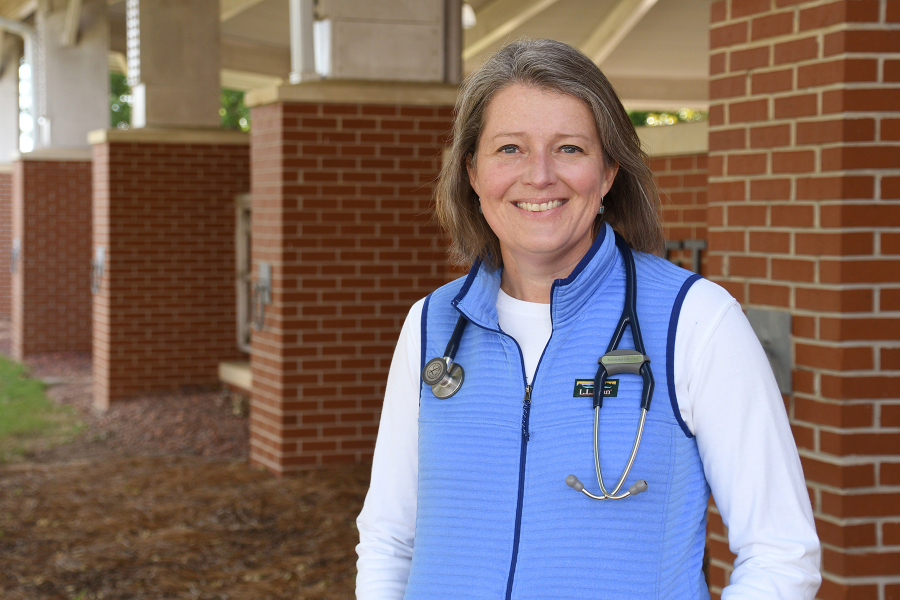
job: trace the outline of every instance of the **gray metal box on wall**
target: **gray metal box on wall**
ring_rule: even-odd
[[[782,394],[792,394],[792,369],[793,365],[791,340],[792,324],[792,316],[790,312],[763,309],[747,308],[746,315],[768,358],[780,390]]]

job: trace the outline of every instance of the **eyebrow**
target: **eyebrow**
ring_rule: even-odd
[[[526,134],[523,132],[501,132],[494,135],[491,139],[495,139],[503,137],[520,137]],[[591,138],[585,135],[570,133],[561,133],[555,136],[557,138],[575,138],[588,140]]]

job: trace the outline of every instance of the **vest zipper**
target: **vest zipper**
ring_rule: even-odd
[[[525,442],[529,441],[528,425],[530,410],[532,386],[527,384],[525,391],[525,396],[523,400],[523,438]]]
[[[527,445],[530,436],[528,431],[532,389],[532,385],[526,385],[523,401],[522,428],[522,439],[520,455],[520,464],[518,494],[517,503],[513,550],[506,594],[506,600],[510,600],[516,567],[520,533],[524,494],[525,468]]]
[[[527,443],[530,437],[528,430],[529,426],[531,398],[534,383],[543,360],[543,352],[537,364],[532,380],[532,384],[528,384],[524,361],[524,355],[516,340],[511,336],[500,329],[490,329],[482,326],[475,322],[476,325],[484,329],[510,338],[519,350],[523,380],[525,384],[525,394],[523,398],[522,433],[522,440],[520,454],[520,463],[518,493],[514,534],[514,541],[505,600],[511,600],[512,588],[516,569],[520,535],[524,495],[525,469],[527,449]],[[552,333],[545,347],[544,352],[552,339]],[[552,313],[552,300],[551,302],[551,315]],[[557,287],[555,282],[553,288]]]

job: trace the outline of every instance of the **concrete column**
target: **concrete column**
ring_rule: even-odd
[[[93,365],[95,406],[102,409],[115,401],[148,391],[218,383],[219,362],[242,359],[237,339],[235,216],[238,199],[249,191],[249,135],[220,129],[220,62],[219,1],[127,0],[128,70],[134,97],[131,129],[94,131],[94,247],[104,249],[107,264],[94,299]]]
[[[193,0],[189,2],[173,2],[169,0],[127,0],[128,57],[129,81],[133,91],[132,122],[133,128],[154,127],[218,127],[220,120],[220,53],[219,0]]]
[[[793,324],[785,326],[789,383],[782,389],[805,472],[823,548],[823,583],[818,598],[884,600],[900,596],[900,313],[900,3],[889,1],[794,0],[790,2],[722,0],[712,3],[710,40],[709,273],[748,309],[748,316],[764,314]],[[733,557],[728,554],[724,524],[714,514],[711,520],[710,576],[714,598],[727,583]]]
[[[79,14],[70,13],[68,0],[48,0],[37,13],[36,63],[33,68],[33,83],[37,91],[37,119],[35,148],[88,148],[87,136],[90,131],[109,126],[108,92],[109,88],[108,60],[109,40],[109,26],[106,0],[82,0]],[[77,27],[66,24],[76,22]]]
[[[317,6],[317,25],[316,63],[327,78],[385,81],[454,82],[457,74],[445,59],[449,36],[461,36],[461,27],[445,27],[445,17],[461,22],[461,8],[451,15],[446,15],[445,0],[418,0],[414,2],[373,2],[369,0],[320,0]],[[449,46],[459,51],[459,45],[455,38]]]
[[[37,99],[33,114],[37,117],[34,151],[23,154],[16,160],[13,172],[13,237],[20,241],[20,254],[12,284],[13,350],[17,357],[48,351],[88,351],[91,338],[90,299],[91,203],[91,164],[87,136],[89,131],[108,124],[108,54],[109,36],[106,0],[89,0],[73,3],[62,0],[48,0],[39,4],[31,46],[33,50],[32,79]],[[28,39],[32,32],[22,32]]]

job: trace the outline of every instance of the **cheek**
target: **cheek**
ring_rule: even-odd
[[[603,177],[596,171],[589,169],[573,171],[568,178],[569,185],[580,195],[587,198],[591,198],[595,197],[599,199],[601,195],[605,195],[606,183]]]
[[[477,179],[478,183],[478,187],[473,186],[480,196],[487,198],[498,199],[502,198],[510,188],[514,186],[519,179],[519,173],[517,168],[511,165],[486,165],[479,170]],[[470,182],[474,180],[470,176]]]

